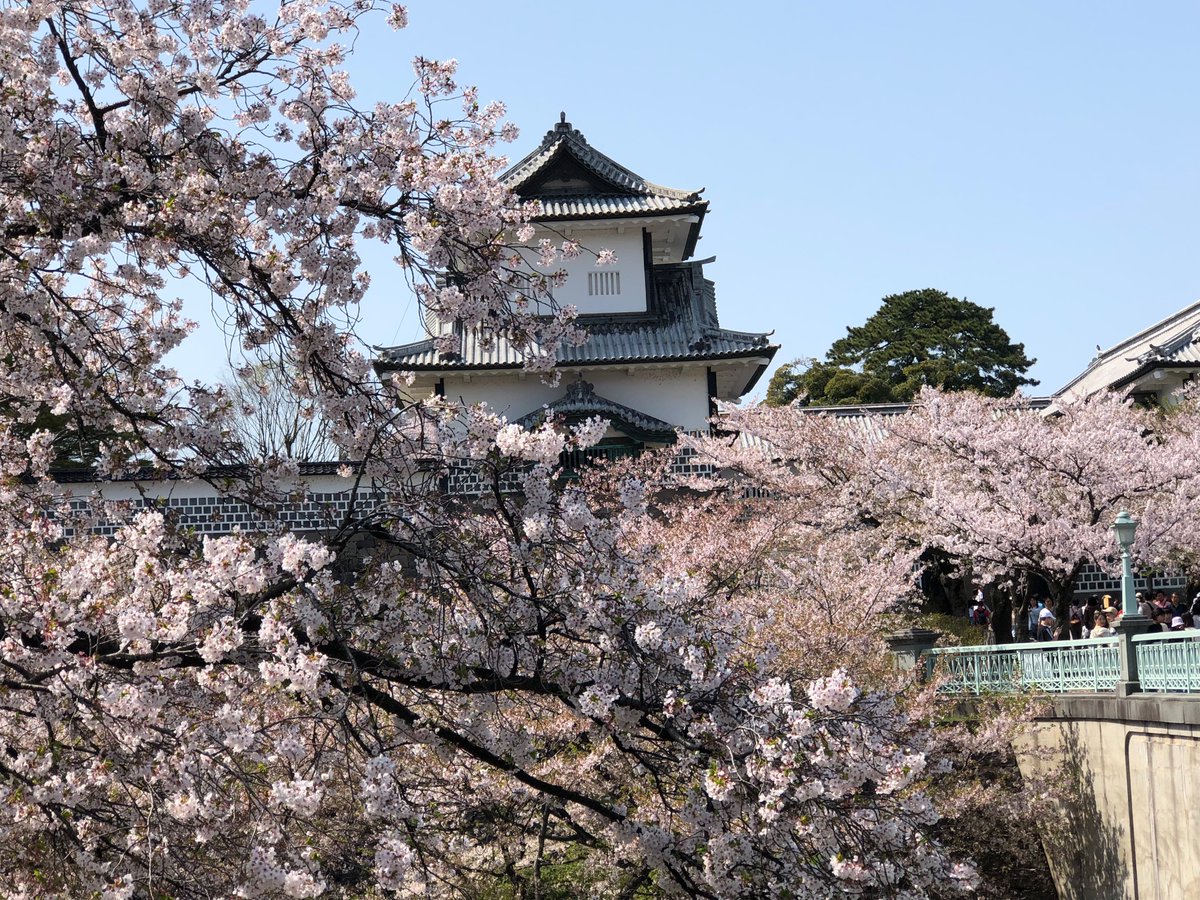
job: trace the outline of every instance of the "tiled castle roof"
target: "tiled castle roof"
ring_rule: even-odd
[[[720,327],[716,316],[715,293],[711,282],[703,278],[702,261],[655,267],[652,310],[644,316],[588,317],[580,322],[587,328],[588,340],[581,346],[563,345],[557,352],[559,366],[726,359],[757,356],[771,357],[779,347],[770,342],[770,333],[741,332]],[[502,337],[487,346],[474,330],[464,329],[457,334],[458,347],[453,353],[440,353],[431,339],[379,350],[375,366],[381,371],[410,371],[515,368],[521,367],[527,355]]]
[[[839,425],[859,432],[872,441],[882,440],[888,433],[888,420],[908,413],[913,404],[903,402],[835,406],[797,406],[791,407],[799,414],[810,416],[823,416],[836,420]],[[1042,414],[1051,407],[1051,397],[1025,397],[1016,407],[1020,412]]]
[[[714,286],[703,274],[704,261],[691,260],[708,203],[700,198],[701,193],[655,185],[597,150],[562,116],[536,149],[501,176],[505,184],[521,197],[542,203],[538,221],[640,217],[653,232],[648,243],[669,232],[670,252],[648,257],[645,311],[582,315],[578,323],[588,338],[581,346],[563,344],[554,349],[559,368],[648,363],[731,361],[717,376],[717,396],[729,400],[751,389],[777,350],[768,333],[736,331],[719,326]],[[513,345],[504,335],[485,341],[478,331],[462,326],[439,326],[424,340],[398,346],[376,348],[376,371],[455,372],[523,368],[530,355],[544,348]],[[441,327],[454,328],[450,334],[441,333]]]
[[[767,334],[740,332],[723,329],[689,329],[686,323],[674,322],[665,327],[652,322],[636,324],[591,325],[588,340],[581,346],[562,346],[556,355],[560,366],[615,364],[626,362],[709,360],[755,355],[772,355],[778,347],[771,344]],[[401,370],[418,371],[434,369],[499,368],[521,368],[527,355],[502,337],[487,346],[472,330],[458,335],[461,350],[449,354],[439,353],[432,339],[380,350],[377,364],[382,371]]]
[[[633,215],[694,213],[702,216],[708,205],[700,196],[701,191],[689,191],[670,188],[650,182],[593,148],[579,131],[566,121],[564,112],[559,122],[545,136],[540,146],[517,163],[501,177],[502,182],[523,198],[540,200],[542,204],[541,220],[605,218]],[[567,169],[581,176],[556,187],[546,187],[555,174],[562,175]]]
[[[1130,337],[1106,351],[1099,351],[1086,370],[1058,391],[1054,396],[1073,395],[1088,396],[1102,390],[1126,388],[1156,370],[1175,369],[1200,371],[1200,301],[1187,307],[1169,317]]]

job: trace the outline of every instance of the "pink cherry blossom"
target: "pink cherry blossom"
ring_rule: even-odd
[[[780,467],[771,455],[713,445],[767,501],[753,515],[725,481],[683,498],[658,457],[567,474],[562,452],[592,447],[608,430],[602,421],[520,428],[492,409],[408,396],[405,384],[375,379],[369,349],[349,328],[370,281],[360,262],[363,242],[386,244],[396,268],[375,275],[408,283],[433,322],[523,350],[527,370],[553,374],[559,347],[585,339],[572,308],[555,310],[549,294],[577,245],[546,241],[536,252],[547,271],[520,289],[513,271],[538,210],[503,189],[498,142],[516,136],[500,105],[459,84],[455,61],[415,57],[412,93],[360,110],[345,65],[359,28],[406,24],[404,8],[354,0],[291,0],[275,9],[238,0],[71,0],[10,6],[0,13],[0,160],[5,250],[0,261],[1,482],[0,657],[7,671],[0,721],[0,869],[13,896],[360,897],[383,890],[458,896],[466,885],[582,852],[606,891],[621,877],[695,897],[843,896],[847,888],[920,897],[962,875],[931,835],[937,814],[917,781],[935,741],[889,694],[895,684],[866,665],[876,643],[846,636],[840,601],[857,575],[870,611],[893,607],[910,588],[912,547],[864,518],[880,495],[903,501],[926,488],[908,472],[882,477],[878,458],[835,438],[818,447],[776,431],[800,465]],[[163,360],[193,330],[175,298],[183,283],[206,293],[239,353],[293,373],[292,387],[329,425],[343,473],[362,488],[320,535],[295,536],[277,511],[303,487],[296,464],[254,452],[236,437],[228,392],[184,381]],[[223,494],[251,505],[265,525],[199,539],[166,511],[71,494],[48,473],[56,453],[74,441],[101,476],[206,479]],[[830,501],[781,528],[775,514],[796,512],[805,496]],[[453,482],[473,485],[470,497],[445,490]]]

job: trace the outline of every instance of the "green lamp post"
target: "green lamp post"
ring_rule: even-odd
[[[1122,564],[1122,604],[1123,614],[1116,626],[1119,642],[1120,675],[1115,690],[1116,696],[1125,697],[1141,692],[1135,647],[1132,641],[1134,635],[1145,633],[1151,620],[1142,614],[1136,603],[1134,577],[1132,569],[1132,548],[1138,523],[1127,511],[1121,510],[1111,527],[1115,533]]]
[[[1117,516],[1112,526],[1119,549],[1122,567],[1122,580],[1121,585],[1122,607],[1124,615],[1136,614],[1138,611],[1134,602],[1135,594],[1135,586],[1132,568],[1132,548],[1138,523],[1127,510],[1122,510]]]

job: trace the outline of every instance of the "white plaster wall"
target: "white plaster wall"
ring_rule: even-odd
[[[209,484],[199,479],[182,480],[94,482],[65,484],[58,487],[62,494],[78,498],[91,498],[117,502],[137,501],[145,497],[160,499],[176,498],[185,499],[213,496],[220,493]],[[353,488],[355,480],[334,475],[321,475],[299,478],[296,483],[297,489],[302,483],[309,493],[337,493],[347,491]]]
[[[566,270],[568,276],[565,284],[553,291],[554,300],[560,305],[575,305],[581,314],[594,314],[646,312],[646,299],[643,241],[641,228],[629,226],[622,229],[589,229],[572,232],[539,230],[534,242],[544,237],[560,246],[564,233],[584,247],[584,251],[574,260],[560,260],[550,271]],[[588,273],[607,276],[620,274],[620,295],[588,295]],[[615,264],[597,267],[595,254],[603,249],[613,250],[618,260]]]
[[[650,369],[645,367],[617,370],[594,370],[585,372],[585,379],[593,385],[595,394],[688,430],[707,429],[708,403],[706,367],[690,366],[682,369]],[[446,377],[445,395],[452,400],[461,399],[469,404],[484,402],[510,419],[516,419],[563,396],[569,383],[579,376],[574,372],[565,372],[558,387],[545,386],[535,374],[521,379],[516,375],[485,377],[473,377],[469,383]]]

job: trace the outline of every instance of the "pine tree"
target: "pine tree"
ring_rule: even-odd
[[[1005,330],[993,320],[994,310],[934,289],[923,289],[885,297],[879,310],[861,326],[847,328],[847,335],[833,343],[823,362],[799,360],[778,370],[769,385],[767,404],[782,405],[803,396],[805,405],[838,405],[911,400],[923,386],[932,386],[952,391],[972,390],[987,396],[1002,397],[1039,382],[1024,375],[1036,361],[1026,358],[1023,344],[1014,344]]]

